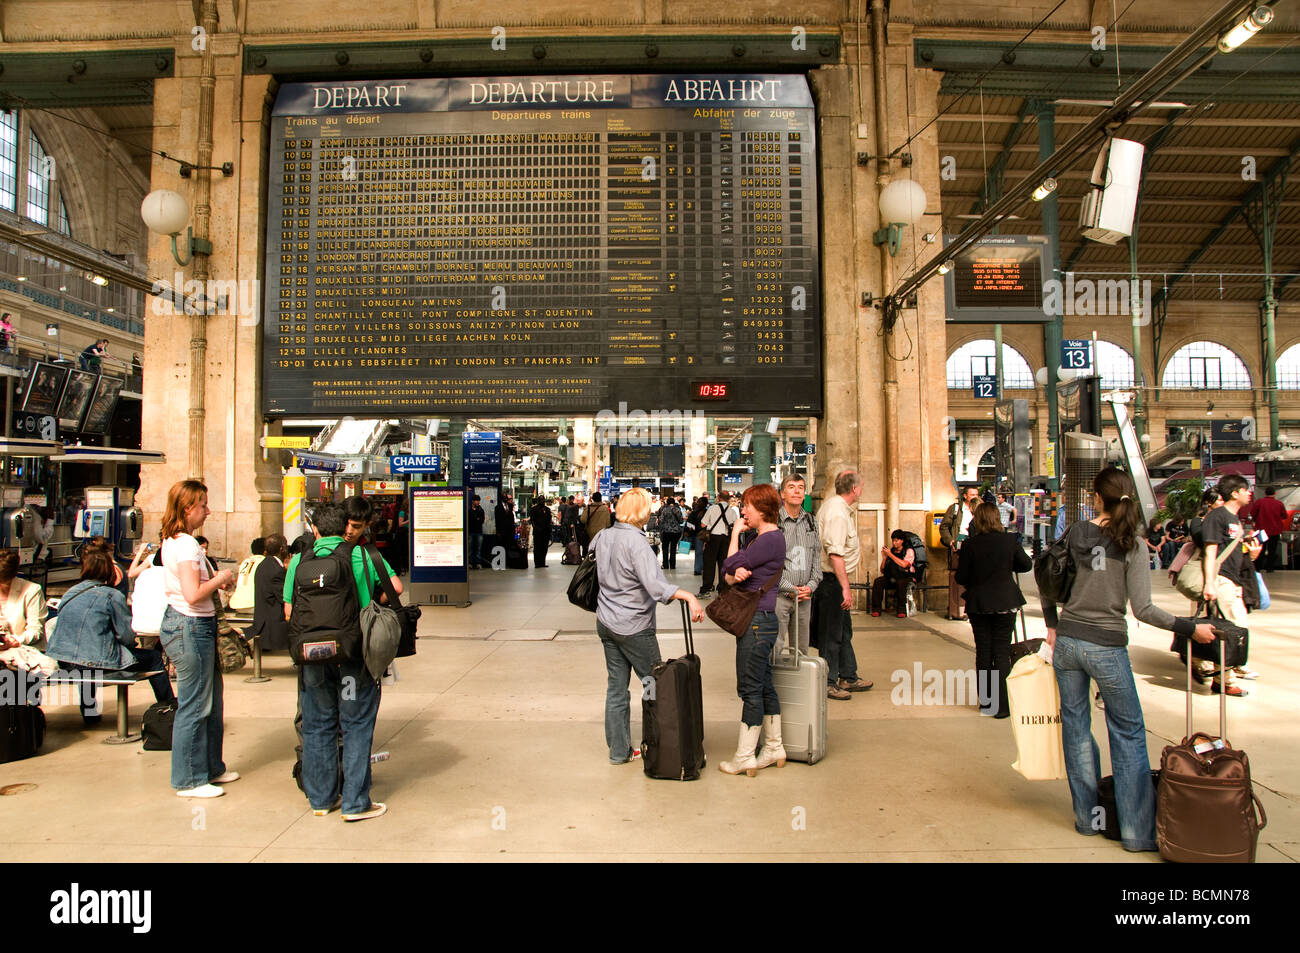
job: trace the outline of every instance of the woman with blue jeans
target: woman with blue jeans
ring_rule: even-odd
[[[193,533],[201,527],[209,513],[206,486],[196,480],[188,480],[176,483],[170,488],[162,522],[164,585],[168,604],[160,629],[160,641],[175,666],[178,686],[178,704],[173,727],[171,783],[180,797],[212,798],[225,793],[218,785],[238,780],[238,772],[227,771],[222,758],[223,718],[221,677],[215,646],[217,630],[213,598],[218,589],[232,589],[236,579],[231,571],[225,570],[212,574],[207,559]]]
[[[1092,708],[1088,681],[1095,681],[1103,696],[1122,845],[1129,851],[1156,851],[1154,790],[1151,782],[1144,721],[1127,650],[1126,604],[1140,621],[1209,643],[1215,639],[1212,626],[1176,617],[1151,604],[1149,565],[1144,541],[1137,536],[1139,516],[1132,478],[1114,467],[1102,470],[1093,481],[1093,509],[1099,516],[1070,526],[1067,537],[1077,574],[1068,601],[1058,617],[1055,603],[1045,600],[1042,604],[1060,694],[1064,755],[1078,833],[1097,835],[1105,825],[1099,815],[1097,789],[1101,774],[1099,750],[1091,731]]]
[[[737,751],[732,762],[721,762],[718,767],[725,773],[755,775],[758,769],[774,764],[782,768],[787,760],[781,734],[780,702],[773,684],[771,658],[779,631],[776,609],[779,581],[785,562],[785,538],[779,527],[780,496],[771,484],[760,484],[746,489],[741,498],[741,519],[733,526],[726,559],[722,567],[726,583],[748,591],[766,590],[761,597],[754,618],[745,634],[736,641],[737,692],[742,701],[742,714]],[[741,535],[750,529],[757,532],[748,545],[741,549]],[[765,738],[763,750],[755,757],[761,731]]]
[[[661,660],[655,629],[656,604],[679,600],[688,603],[693,621],[703,620],[703,609],[693,594],[669,584],[643,530],[650,514],[650,496],[645,489],[634,488],[621,495],[615,513],[617,521],[591,540],[590,547],[596,556],[599,587],[597,610],[597,632],[604,650],[608,675],[605,711],[605,734],[611,764],[625,764],[640,757],[640,751],[631,746],[629,681],[632,671],[643,681]]]

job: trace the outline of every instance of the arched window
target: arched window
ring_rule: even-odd
[[[1178,350],[1165,366],[1161,387],[1169,389],[1204,389],[1213,390],[1250,389],[1252,385],[1248,370],[1239,357],[1230,349],[1212,341],[1197,341],[1188,344]]]
[[[961,346],[948,358],[946,372],[948,389],[972,389],[974,375],[995,375],[995,342],[991,339],[982,339],[969,342]],[[1018,351],[1004,343],[1003,350],[1004,389],[1031,389],[1035,387],[1034,377],[1026,360]]]
[[[49,225],[49,196],[52,179],[53,163],[33,131],[29,136],[28,182],[27,208],[26,217],[43,225]]]
[[[17,130],[18,122],[16,109],[0,112],[0,207],[10,211],[16,211],[17,189]]]
[[[58,222],[58,231],[62,234],[71,237],[72,234],[66,205],[60,193],[58,204],[59,211]]]
[[[1095,371],[1101,376],[1103,389],[1108,390],[1126,388],[1135,386],[1135,375],[1133,358],[1125,349],[1108,341],[1098,340],[1095,344]]]
[[[1300,389],[1300,343],[1287,349],[1277,360],[1277,385],[1279,389],[1295,390]]]

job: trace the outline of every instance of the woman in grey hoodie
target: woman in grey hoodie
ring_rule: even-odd
[[[1100,772],[1099,750],[1091,732],[1090,678],[1098,684],[1104,703],[1122,845],[1129,851],[1156,851],[1154,790],[1150,780],[1145,726],[1127,651],[1126,605],[1140,621],[1209,643],[1215,638],[1212,626],[1173,616],[1150,602],[1150,567],[1137,534],[1139,516],[1134,485],[1126,472],[1106,467],[1093,480],[1095,518],[1073,524],[1066,535],[1077,573],[1068,601],[1058,617],[1056,604],[1045,600],[1042,605],[1060,693],[1064,753],[1078,832],[1087,836],[1102,832],[1095,824]]]

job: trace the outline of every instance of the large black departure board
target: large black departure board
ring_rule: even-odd
[[[357,416],[519,413],[591,414],[620,408],[818,414],[821,409],[820,311],[814,107],[805,78],[791,75],[598,75],[394,80],[285,85],[272,112],[262,389],[267,416]]]

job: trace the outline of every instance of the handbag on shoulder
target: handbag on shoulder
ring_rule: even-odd
[[[589,612],[596,612],[599,592],[599,581],[594,549],[590,551],[577,567],[567,589],[567,596],[570,603]]]
[[[404,605],[392,585],[391,578],[377,570],[384,564],[378,550],[372,545],[368,545],[366,552],[380,577],[378,581],[387,600],[387,607],[395,613],[401,626],[400,638],[395,658],[409,657],[416,654],[417,624],[422,615],[422,609],[416,605]]]
[[[1077,570],[1068,545],[1071,533],[1068,529],[1062,536],[1051,544],[1034,562],[1034,576],[1040,596],[1062,606],[1069,601]]]
[[[757,611],[761,599],[780,578],[783,570],[779,570],[758,590],[743,590],[736,586],[731,586],[706,607],[706,613],[714,623],[737,638],[741,638],[749,628]]]

